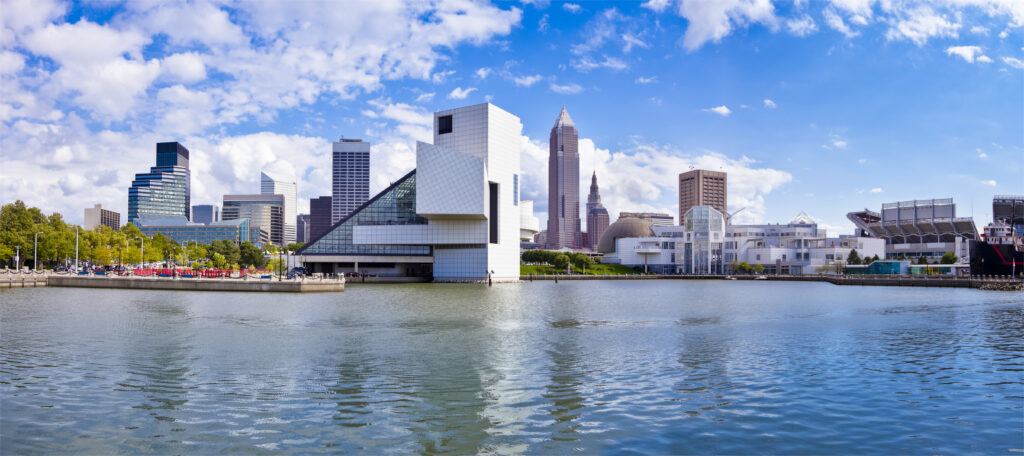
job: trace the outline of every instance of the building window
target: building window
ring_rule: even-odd
[[[489,181],[489,242],[493,244],[499,244],[499,235],[498,231],[499,223],[498,217],[499,213],[499,184]]]
[[[447,115],[438,117],[438,134],[444,134],[451,133],[453,129],[452,115]]]
[[[518,206],[519,200],[519,178],[518,174],[513,174],[513,200],[514,206]]]

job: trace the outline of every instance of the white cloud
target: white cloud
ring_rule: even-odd
[[[837,12],[832,7],[827,7],[823,13],[826,23],[833,29],[841,33],[847,38],[852,38],[860,34],[851,28]]]
[[[604,68],[616,71],[620,71],[629,67],[623,60],[614,57],[604,56],[604,59],[600,61],[595,61],[588,57],[584,57],[573,61],[572,66],[580,72],[588,72],[600,68]]]
[[[625,44],[624,44],[622,49],[624,53],[629,53],[634,47],[647,49],[650,45],[631,33],[625,33],[621,35],[621,38]]]
[[[723,117],[727,117],[731,115],[732,111],[728,107],[724,105],[720,105],[715,107],[704,109],[702,111],[714,113]]]
[[[640,76],[635,79],[635,83],[638,84],[649,84],[656,83],[657,81],[657,76],[652,76],[648,77]]]
[[[810,16],[805,14],[798,18],[793,18],[786,21],[786,28],[793,35],[801,37],[807,36],[817,31],[817,26],[814,20]]]
[[[981,184],[985,186],[992,187],[997,187],[997,185],[998,185],[996,180],[981,180],[980,183]]]
[[[874,187],[876,188],[871,188],[868,192],[876,194],[884,192],[882,191],[884,190],[880,187]]]
[[[1005,56],[1001,58],[1005,64],[1014,68],[1019,69],[1024,69],[1024,60],[1009,56]]]
[[[175,54],[164,58],[162,62],[162,71],[169,76],[170,80],[186,83],[191,83],[200,81],[206,78],[206,71],[205,66],[200,55],[193,52]]]
[[[582,9],[582,8],[579,4],[571,3],[564,3],[562,6],[564,10],[573,14],[579,13]]]
[[[982,50],[980,46],[953,46],[946,49],[946,53],[951,56],[957,56],[969,63],[973,63],[977,54],[981,54]]]
[[[487,68],[483,67],[485,68],[480,68],[476,70],[475,75],[480,79],[485,79],[490,75],[492,71],[490,68]]]
[[[977,62],[982,63],[992,63],[993,61],[991,58],[986,55],[981,55],[977,58]]]
[[[4,50],[5,51],[0,51],[0,75],[12,75],[21,71],[24,67],[25,60],[24,56],[18,53]]]
[[[971,34],[982,35],[988,35],[989,31],[990,30],[986,27],[982,26],[972,26],[969,30]]]
[[[578,84],[574,83],[566,84],[557,84],[553,82],[549,84],[549,90],[556,93],[566,95],[570,95],[577,94],[583,91],[583,87]]]
[[[890,22],[890,26],[885,35],[888,40],[892,41],[906,39],[920,46],[924,45],[928,39],[936,37],[957,37],[961,25],[955,17],[952,21],[944,15],[937,14],[934,10],[927,6],[920,6],[909,10],[897,12],[895,19]]]
[[[530,87],[543,79],[542,75],[536,74],[538,75],[533,75],[514,77],[513,80],[515,85],[521,87]]]
[[[456,87],[448,94],[448,98],[454,100],[459,100],[466,99],[471,93],[477,89],[473,87],[464,88],[460,87]]]
[[[767,98],[763,100],[763,106],[766,108],[770,109],[774,109],[778,106],[777,105],[773,100]]]
[[[171,87],[160,89],[157,95],[157,100],[160,106],[159,115],[157,122],[158,130],[184,136],[200,132],[208,125],[214,121],[213,104],[212,98],[205,92],[191,90],[181,85],[176,85]]]
[[[984,160],[989,158],[988,154],[983,151],[982,149],[978,148],[976,150],[977,156],[979,159]]]
[[[718,42],[733,31],[733,27],[741,27],[756,23],[764,24],[773,29],[777,26],[777,19],[774,14],[774,9],[771,0],[718,0],[714,1],[698,0],[681,0],[678,11],[679,15],[687,19],[688,25],[683,38],[683,47],[692,52],[709,42]]]
[[[416,97],[416,102],[428,102],[433,100],[436,94],[437,93],[431,92],[427,93],[422,93]]]
[[[641,6],[656,12],[661,12],[665,10],[670,4],[670,0],[646,0]]]
[[[844,138],[838,135],[834,134],[830,134],[830,138],[828,144],[821,146],[824,148],[830,150],[841,150],[848,149],[849,145],[848,141]]]

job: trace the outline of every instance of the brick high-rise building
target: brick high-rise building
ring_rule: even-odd
[[[723,214],[728,214],[727,209],[727,173],[696,169],[679,174],[678,196],[679,212],[678,222],[682,224],[683,216],[691,207],[703,205],[711,206]]]
[[[550,133],[549,144],[549,192],[547,238],[547,248],[556,250],[562,248],[577,249],[581,247],[581,222],[580,218],[578,132],[564,105]]]
[[[587,247],[595,251],[602,235],[609,225],[610,221],[609,213],[603,206],[599,192],[596,175],[596,170],[592,176],[592,180],[588,197],[587,208],[587,228],[588,238]]]

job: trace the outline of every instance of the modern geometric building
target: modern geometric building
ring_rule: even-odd
[[[310,214],[298,214],[296,221],[296,242],[303,243],[310,241]]]
[[[598,242],[610,223],[609,213],[604,207],[601,202],[595,171],[592,176],[592,180],[586,208],[587,226],[587,242],[586,247],[591,250],[596,250]]]
[[[222,221],[248,219],[250,230],[255,234],[257,230],[267,234],[267,241],[278,246],[284,246],[284,196],[279,194],[268,195],[260,194],[253,194],[249,195],[224,195],[223,200]],[[255,243],[258,239],[263,242],[262,235],[253,235],[251,240]]]
[[[136,174],[128,193],[128,223],[134,224],[141,215],[155,215],[182,216],[188,219],[190,215],[190,185],[189,150],[177,142],[166,142],[156,144],[156,166],[150,168],[150,172]]]
[[[533,207],[534,205],[532,200],[520,200],[520,212],[521,216],[520,221],[520,242],[532,243],[540,230],[539,219],[533,214]]]
[[[219,221],[221,220],[221,214],[220,207],[216,205],[209,204],[205,205],[192,205],[192,214],[191,221],[202,224],[207,224]]]
[[[410,276],[431,277],[436,281],[518,280],[520,237],[519,147],[522,125],[517,117],[489,103],[485,103],[434,113],[434,144],[417,142],[416,168],[333,225],[328,232],[314,239],[298,252],[297,259],[313,271],[334,273],[356,271],[384,276]]]
[[[678,178],[679,223],[683,224],[683,216],[691,207],[703,205],[711,206],[723,214],[727,214],[728,193],[727,180],[727,173],[699,169],[695,169],[679,174]]]
[[[107,226],[114,230],[120,229],[120,213],[102,208],[102,204],[95,204],[93,208],[86,208],[84,211],[84,218],[83,229],[92,230],[101,225]]]
[[[294,243],[296,239],[297,195],[297,185],[293,177],[289,178],[264,171],[261,174],[261,194],[266,195],[282,195],[284,198],[283,245]]]
[[[137,225],[141,232],[148,236],[159,234],[166,236],[178,244],[189,242],[195,242],[208,245],[217,240],[226,240],[238,243],[251,241],[251,232],[248,219],[242,219],[219,221],[208,223],[200,223],[192,222],[180,216],[144,216],[138,220]]]
[[[616,248],[616,244],[619,239],[626,238],[636,238],[649,237],[654,235],[652,228],[654,221],[647,213],[638,213],[624,212],[619,214],[619,218],[606,229],[599,240],[597,246],[597,252],[604,254],[614,253]],[[668,225],[672,225],[671,221]]]
[[[581,225],[580,212],[578,132],[564,105],[551,130],[549,140],[549,179],[547,237],[546,235],[547,248],[554,250],[563,249],[581,249]]]
[[[948,252],[957,255],[963,263],[969,262],[971,241],[979,240],[979,234],[972,217],[956,217],[956,207],[952,198],[940,199],[916,200],[882,204],[881,213],[868,210],[848,213],[847,218],[855,224],[857,231],[856,235],[879,238],[885,241],[886,257],[890,259],[909,259],[916,260],[923,257],[930,263],[938,263],[943,254]]]
[[[342,138],[332,144],[332,207],[331,224],[335,223],[348,215],[355,209],[365,203],[369,197],[370,167],[370,143],[357,139]]]
[[[319,237],[328,231],[332,226],[332,196],[321,196],[310,200],[310,219],[309,236],[306,242],[308,242]]]
[[[624,217],[633,217],[645,219],[649,219],[653,226],[671,226],[675,224],[673,217],[669,214],[665,213],[643,212],[622,212],[619,216],[620,219]]]
[[[827,233],[808,217],[801,215],[788,224],[740,225],[726,225],[724,214],[709,206],[695,206],[685,213],[681,226],[651,226],[651,234],[646,236],[618,238],[613,252],[604,255],[602,262],[645,268],[650,272],[669,274],[726,274],[734,272],[735,265],[742,263],[762,265],[766,274],[810,274],[840,271],[854,249],[861,258],[878,255],[880,259],[885,259],[885,245],[882,239],[851,236],[827,237]]]

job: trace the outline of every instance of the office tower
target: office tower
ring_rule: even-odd
[[[150,172],[136,174],[128,193],[128,223],[134,223],[141,215],[158,215],[190,217],[190,185],[189,150],[177,142],[165,142],[156,144],[156,166],[150,168]]]
[[[333,205],[331,196],[321,196],[310,201],[310,225],[309,232],[310,240],[315,240],[330,229],[333,224],[332,219],[332,215]]]
[[[176,243],[195,242],[202,244],[210,244],[214,241],[224,240],[236,243],[255,241],[259,245],[259,240],[250,238],[252,231],[249,226],[249,220],[244,218],[206,223],[198,223],[194,221],[190,221],[180,216],[143,216],[137,221],[137,226],[144,235],[151,236],[162,234]]]
[[[268,195],[258,194],[254,195],[224,195],[223,200],[222,221],[242,219],[249,219],[250,230],[259,230],[265,232],[269,235],[269,242],[279,246],[284,246],[284,196],[279,194]],[[252,236],[254,240],[258,236]]]
[[[83,226],[85,229],[92,230],[103,224],[115,230],[120,229],[120,213],[102,208],[102,204],[95,204],[93,208],[86,208],[84,211],[84,221]]]
[[[298,214],[296,221],[296,242],[303,243],[309,242],[310,238],[310,214]]]
[[[489,103],[485,103],[434,113],[434,144],[417,142],[416,168],[382,191],[299,252],[298,259],[312,271],[334,273],[354,271],[383,275],[429,277],[436,281],[519,280],[521,217],[519,182],[521,123],[517,117]]]
[[[213,223],[221,220],[221,211],[219,206],[211,204],[204,205],[192,205],[192,216],[191,221],[196,223],[207,224]]]
[[[285,245],[295,242],[296,236],[296,229],[297,203],[296,199],[297,193],[297,185],[294,177],[289,178],[265,171],[261,172],[261,194],[266,195],[283,195],[284,204],[283,241]]]
[[[592,180],[588,197],[587,208],[587,224],[588,242],[587,248],[595,251],[602,235],[607,228],[610,222],[610,218],[608,212],[602,205],[595,171],[592,176]]]
[[[579,173],[578,132],[564,105],[550,133],[549,144],[549,190],[547,240],[547,247],[551,249],[567,248],[572,249],[580,248],[580,239],[581,223],[579,211]]]
[[[357,139],[342,138],[332,144],[332,207],[331,224],[335,223],[344,218],[369,199],[370,153],[370,143]]]
[[[707,205],[728,216],[727,207],[727,173],[697,169],[679,174],[679,222],[682,223],[683,215],[693,206]]]

